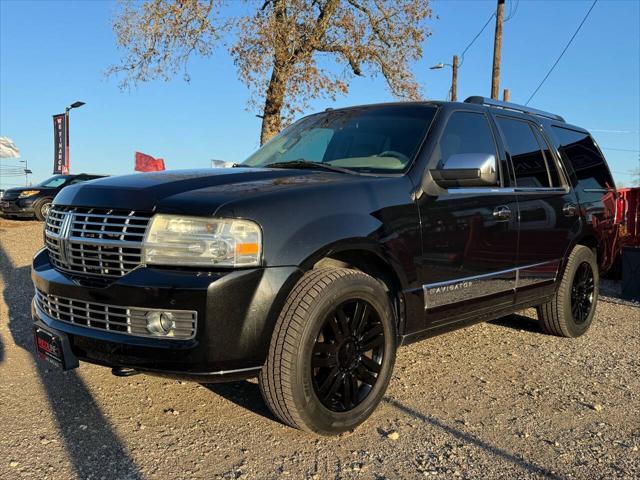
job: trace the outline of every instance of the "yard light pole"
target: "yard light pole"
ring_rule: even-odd
[[[19,160],[20,163],[24,163],[24,169],[23,169],[25,177],[25,187],[29,186],[28,181],[28,175],[32,173],[32,171],[28,169],[28,163],[26,159],[24,160]]]
[[[70,165],[70,158],[69,137],[69,114],[70,110],[81,107],[86,103],[81,101],[77,101],[65,107],[66,140],[66,159],[67,165]]]
[[[458,65],[458,55],[453,55],[453,64],[443,63],[439,63],[429,68],[432,70],[436,70],[444,68],[446,65],[452,68],[451,98],[451,101],[457,101],[457,87]]]

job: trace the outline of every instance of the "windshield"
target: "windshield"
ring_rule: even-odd
[[[68,178],[67,176],[61,175],[56,175],[38,184],[37,186],[44,187],[55,188],[60,186],[66,182]]]
[[[366,107],[324,112],[301,119],[276,136],[243,162],[244,166],[259,167],[292,162],[318,162],[359,172],[388,173],[398,173],[408,167],[416,153],[436,111],[434,107],[423,105],[390,105],[378,107]]]

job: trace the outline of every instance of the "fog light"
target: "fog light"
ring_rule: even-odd
[[[168,312],[163,312],[153,311],[147,313],[145,317],[147,325],[147,330],[154,335],[170,335],[175,328],[175,321],[172,313]]]

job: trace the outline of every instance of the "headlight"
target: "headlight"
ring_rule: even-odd
[[[24,191],[19,194],[19,198],[24,198],[32,196],[37,194],[41,192],[38,190],[27,190],[25,191]]]
[[[170,265],[203,266],[207,267],[220,266],[224,267],[255,266],[260,264],[262,243],[260,227],[254,222],[248,220],[193,217],[159,214],[153,216],[145,237],[143,248],[143,256],[145,264]]]

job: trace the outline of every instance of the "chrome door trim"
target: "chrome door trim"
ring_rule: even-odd
[[[446,305],[454,304],[464,300],[474,299],[489,295],[511,291],[515,292],[519,288],[556,279],[561,260],[556,259],[548,261],[526,265],[500,271],[458,278],[450,280],[422,285],[425,310]],[[526,282],[521,276],[521,272],[552,264],[556,267],[552,277],[537,279],[526,276]],[[513,278],[501,279],[495,277],[508,276],[513,273]]]
[[[511,187],[471,187],[467,188],[463,187],[457,187],[455,188],[450,188],[447,190],[449,194],[462,195],[484,195],[507,194],[527,194],[531,195],[536,194],[566,194],[570,192],[569,187]]]

